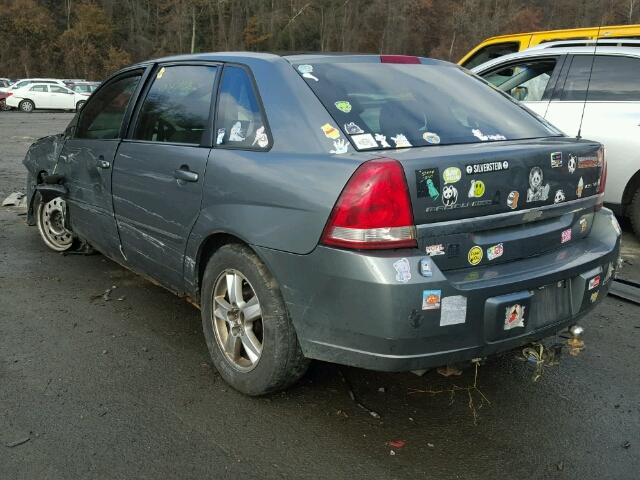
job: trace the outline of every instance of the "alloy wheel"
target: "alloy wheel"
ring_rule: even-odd
[[[254,289],[244,275],[235,269],[227,269],[217,278],[213,291],[213,306],[211,320],[217,342],[227,361],[236,369],[242,372],[252,371],[258,363],[262,354],[263,338],[262,312],[260,302]]]

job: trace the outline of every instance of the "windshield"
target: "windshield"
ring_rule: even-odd
[[[349,136],[358,150],[498,141],[556,136],[560,133],[541,121],[505,95],[459,67],[444,63],[422,64],[403,64],[350,61],[340,62],[334,59],[315,63],[295,63],[294,67],[322,102],[339,126]]]

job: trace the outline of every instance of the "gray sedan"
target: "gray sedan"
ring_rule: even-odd
[[[455,65],[425,58],[389,55],[303,55],[284,57],[269,54],[223,53],[172,57],[140,63],[116,73],[99,87],[63,134],[39,139],[27,153],[29,218],[51,250],[95,250],[186,298],[201,310],[204,334],[213,362],[224,379],[238,390],[254,396],[288,387],[303,375],[311,358],[385,371],[409,371],[482,357],[549,336],[574,324],[606,296],[619,256],[620,228],[610,211],[602,207],[607,168],[600,143],[569,138],[481,80]]]

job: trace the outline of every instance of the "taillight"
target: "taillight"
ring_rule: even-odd
[[[13,95],[13,93],[9,92],[7,92],[7,94],[6,98],[7,98]]]
[[[415,227],[407,183],[401,164],[396,160],[384,158],[367,161],[359,166],[346,185],[333,209],[323,233],[321,242],[326,245],[355,249],[384,249],[417,247]]]
[[[598,150],[597,154],[598,158],[598,163],[602,165],[601,169],[600,182],[599,187],[597,193],[600,194],[604,193],[605,191],[607,176],[607,164],[603,145]]]

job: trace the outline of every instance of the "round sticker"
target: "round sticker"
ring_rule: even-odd
[[[350,102],[346,101],[336,101],[335,104],[336,108],[341,111],[345,113],[347,113],[351,112],[352,108]]]
[[[312,65],[304,64],[298,66],[298,71],[303,74],[306,73],[311,73],[313,72],[313,68]]]
[[[430,132],[424,132],[423,134],[423,138],[427,143],[434,144],[439,144],[440,142],[440,138],[436,133]]]
[[[484,195],[485,191],[485,185],[483,181],[479,180],[472,180],[471,183],[469,194],[469,198],[480,198]]]
[[[478,246],[474,246],[469,250],[468,255],[468,262],[472,265],[476,265],[480,263],[483,257],[483,252],[482,248]]]
[[[455,167],[447,167],[443,172],[443,177],[445,184],[458,182],[461,178],[461,171],[459,168]]]

